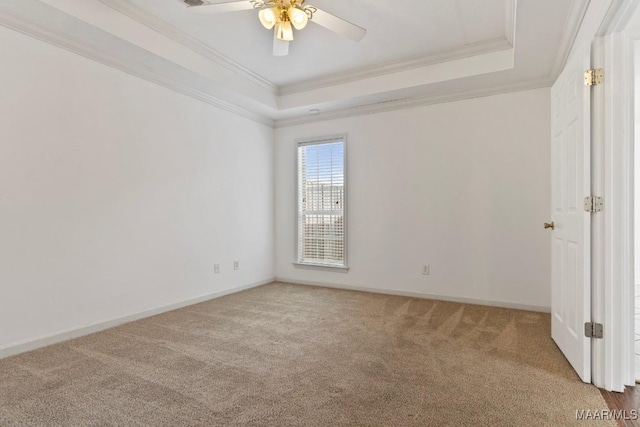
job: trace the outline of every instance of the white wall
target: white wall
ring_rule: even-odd
[[[542,228],[550,216],[550,94],[548,88],[437,105],[278,129],[276,133],[276,278],[301,283],[317,283],[474,300],[505,305],[550,310],[550,233]],[[348,132],[348,217],[349,273],[341,273],[294,268],[294,228],[295,224],[294,139]],[[423,276],[421,264],[431,265],[431,275]]]
[[[0,69],[0,351],[45,336],[106,321],[206,295],[273,279],[273,236],[273,130],[208,105],[9,30],[0,27],[2,65]],[[232,260],[240,260],[240,271],[232,271]],[[221,264],[221,274],[213,275],[213,263]]]

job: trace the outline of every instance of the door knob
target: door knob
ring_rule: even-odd
[[[554,222],[550,222],[552,223],[544,223],[544,227],[545,229],[549,229],[549,227],[552,231],[553,230],[555,229],[555,225]]]

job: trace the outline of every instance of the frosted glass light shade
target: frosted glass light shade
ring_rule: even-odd
[[[281,21],[276,28],[276,37],[281,40],[288,41],[293,41],[293,32],[291,22],[287,21]]]
[[[301,30],[306,27],[309,19],[307,13],[300,9],[295,7],[290,7],[288,10],[288,15],[293,27],[298,30]]]
[[[259,19],[262,24],[266,29],[272,29],[277,22],[278,11],[274,8],[270,8],[268,9],[264,9],[259,12]]]

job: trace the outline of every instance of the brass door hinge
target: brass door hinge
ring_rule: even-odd
[[[595,213],[602,212],[604,208],[604,203],[602,197],[595,197],[591,196],[584,199],[584,209],[586,212]]]
[[[598,69],[591,69],[585,71],[584,76],[585,85],[588,86],[601,85],[604,81],[604,70],[600,68]]]

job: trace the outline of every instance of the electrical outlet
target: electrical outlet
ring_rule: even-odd
[[[220,272],[220,265],[218,264],[214,264],[214,274],[219,274]]]
[[[239,270],[239,261],[235,261],[234,260],[233,265],[234,270]]]
[[[423,265],[422,272],[423,275],[430,275],[430,265]]]

